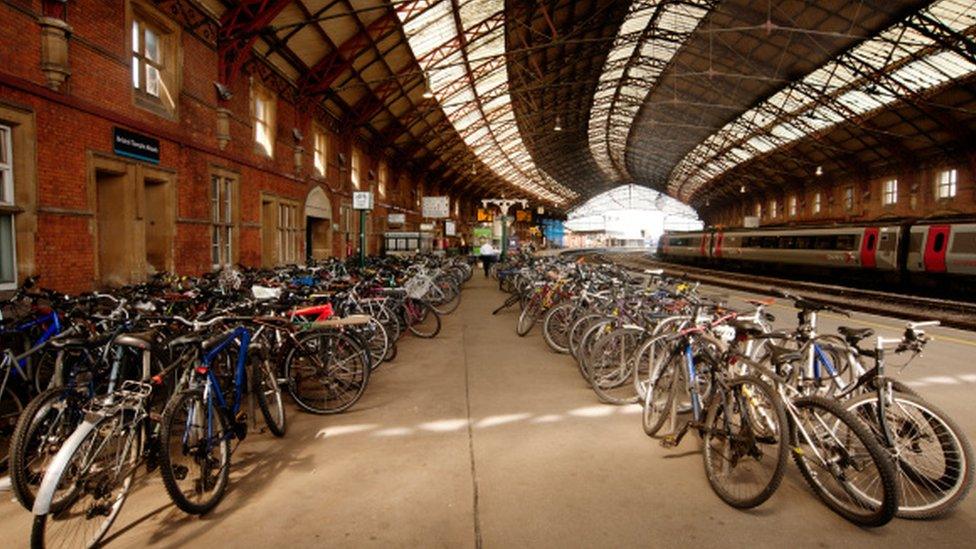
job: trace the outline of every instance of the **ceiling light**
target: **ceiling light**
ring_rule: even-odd
[[[740,188],[740,193],[743,193],[743,195],[746,191],[746,187],[745,185],[741,185]]]
[[[422,95],[423,99],[432,99],[434,96],[431,90],[430,81],[429,75],[425,77],[425,84],[424,91]]]
[[[818,165],[816,169],[815,173],[817,176],[821,176],[823,175],[823,171],[822,166]]]
[[[562,129],[559,116],[557,113],[555,121],[554,131],[558,132],[562,131]]]

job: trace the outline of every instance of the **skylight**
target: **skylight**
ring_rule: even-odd
[[[614,42],[603,68],[590,114],[588,133],[589,147],[594,160],[606,177],[612,181],[626,181],[631,179],[626,169],[624,158],[630,129],[641,106],[672,58],[695,30],[708,11],[708,6],[715,3],[711,0],[689,0],[677,3],[666,0],[644,0],[633,2]]]
[[[667,189],[669,194],[686,201],[702,186],[746,161],[822,130],[888,106],[902,96],[920,94],[976,72],[976,65],[953,51],[946,50],[932,39],[912,28],[909,20],[923,17],[957,33],[971,35],[976,28],[976,4],[968,0],[941,0],[880,33],[775,94],[763,103],[740,116],[716,132],[685,156],[671,172]]]
[[[520,189],[557,205],[562,205],[577,197],[577,193],[560,184],[536,166],[521,138],[508,91],[508,78],[505,56],[504,0],[471,0],[459,3],[458,15],[455,19],[452,1],[443,0],[433,3],[417,14],[409,17],[398,11],[410,47],[429,80],[431,91],[440,104],[448,119],[478,158],[499,177]],[[446,56],[440,50],[450,47],[456,48]]]

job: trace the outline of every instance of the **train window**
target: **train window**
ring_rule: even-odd
[[[896,247],[896,239],[894,234],[882,233],[880,236],[880,241],[878,245],[878,251],[885,252],[891,252],[895,251]]]
[[[831,250],[835,248],[836,237],[833,235],[820,235],[816,237],[816,249],[821,250]]]
[[[872,233],[868,235],[866,246],[865,246],[868,251],[873,251],[875,247],[876,241],[876,235]]]
[[[915,253],[920,253],[923,244],[923,233],[919,232],[912,232],[910,235],[909,246],[909,250]]]
[[[814,238],[810,236],[798,236],[796,239],[796,249],[814,249]]]
[[[945,244],[945,233],[941,233],[936,234],[933,244],[933,253],[939,253],[943,251]]]
[[[781,249],[795,249],[795,237],[789,236],[781,236],[779,238],[778,247]]]
[[[971,232],[959,232],[955,233],[952,243],[951,249],[951,253],[956,254],[976,254],[976,231]]]
[[[762,248],[771,249],[777,247],[778,242],[778,238],[774,236],[764,236],[762,239]]]
[[[857,237],[854,235],[838,235],[836,239],[836,245],[835,249],[847,251],[854,250],[857,248]]]

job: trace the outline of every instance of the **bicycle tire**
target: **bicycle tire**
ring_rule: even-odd
[[[56,444],[58,449],[84,419],[84,414],[80,407],[76,407],[74,414],[66,405],[62,412],[53,409],[59,401],[65,401],[65,388],[52,388],[41,393],[31,401],[21,414],[14,429],[11,445],[9,472],[12,490],[18,502],[27,510],[31,510],[34,504],[36,493],[45,472],[55,454],[54,447],[39,444],[38,442],[52,443],[51,429],[44,429],[50,422],[58,421],[57,430],[59,434]],[[42,462],[35,472],[35,460],[30,457],[39,453]],[[48,417],[51,410],[55,411],[54,417]],[[39,434],[42,441],[38,441]]]
[[[410,312],[404,312],[408,318],[406,323],[409,331],[415,336],[427,339],[433,338],[437,336],[441,329],[441,322],[440,315],[426,301],[420,300],[413,300],[413,305],[417,310],[414,318],[410,318]],[[426,324],[430,318],[432,326],[425,328]]]
[[[160,421],[160,471],[165,489],[176,506],[188,514],[203,515],[215,508],[226,494],[231,462],[231,441],[227,433],[230,428],[224,415],[215,409],[210,415],[217,423],[216,432],[213,436],[221,454],[215,476],[211,476],[212,465],[208,463],[209,456],[202,461],[201,477],[190,483],[190,491],[212,487],[209,494],[192,502],[178,482],[187,480],[191,467],[174,463],[174,456],[187,456],[192,448],[203,441],[201,433],[208,433],[214,430],[203,423],[198,423],[199,419],[190,419],[194,416],[206,414],[207,404],[201,390],[191,389],[175,395],[166,406]],[[183,418],[181,413],[188,404],[194,413]],[[200,465],[199,456],[193,456],[194,465]],[[190,440],[191,449],[185,448],[186,440]]]
[[[888,422],[897,438],[896,448],[888,450],[896,460],[901,497],[897,517],[910,519],[933,519],[947,514],[963,500],[972,488],[974,476],[973,449],[963,430],[939,408],[916,395],[897,392],[891,395],[891,402],[887,404]],[[845,408],[868,426],[882,445],[886,446],[878,420],[877,395],[868,393],[844,403]],[[921,467],[914,464],[922,460]],[[930,455],[938,452],[938,456]]]
[[[255,350],[258,359],[251,370],[249,379],[252,380],[252,390],[255,394],[258,405],[269,431],[275,436],[280,438],[285,435],[287,427],[287,417],[282,392],[270,363],[269,359],[263,349],[253,349],[249,350],[249,358]]]
[[[550,349],[559,354],[569,354],[568,329],[574,315],[576,304],[572,302],[564,302],[550,309],[543,318],[543,323],[542,327],[543,337]]]
[[[732,507],[742,509],[757,507],[769,499],[779,487],[785,472],[789,447],[788,440],[788,421],[784,406],[776,392],[767,384],[755,376],[740,376],[725,384],[725,391],[717,394],[708,410],[702,439],[703,459],[706,476],[713,490],[719,498]],[[717,469],[718,464],[730,465],[735,471],[742,471],[742,466],[747,465],[746,474],[731,482],[735,486],[757,478],[761,479],[759,489],[746,493],[735,493],[734,487],[725,482]],[[733,433],[728,410],[736,405],[744,419],[745,441],[739,431]],[[769,412],[750,415],[741,413],[743,409],[756,408],[757,402],[769,407]],[[714,443],[723,440],[733,442],[728,445],[731,456],[721,453]],[[767,454],[760,449],[760,441],[767,445],[775,443],[775,456]],[[760,424],[761,419],[765,424],[763,432],[757,433],[750,423]],[[745,391],[746,386],[751,389],[750,393],[738,398],[737,390]],[[722,398],[731,394],[731,399]],[[762,459],[767,456],[774,459]]]
[[[646,393],[642,413],[642,427],[647,436],[656,437],[664,423],[673,413],[674,403],[677,396],[677,392],[683,389],[682,381],[683,377],[680,361],[681,354],[675,354],[665,361],[658,364],[651,376]],[[655,396],[664,399],[655,403]]]
[[[88,459],[94,447],[102,453],[118,446],[118,441],[132,441],[127,459],[130,466],[127,474],[116,483],[115,489],[119,490],[113,499],[107,513],[103,511],[92,513],[91,507],[83,512],[70,512],[75,505],[85,505],[92,496],[89,489],[72,488],[71,494],[62,498],[64,503],[54,508],[53,501],[46,502],[48,511],[34,515],[31,532],[31,547],[39,549],[49,546],[63,547],[64,543],[47,543],[46,537],[58,537],[58,533],[71,519],[96,520],[100,516],[105,518],[92,530],[91,536],[85,536],[85,547],[97,546],[111,528],[127,498],[142,450],[142,424],[134,425],[134,438],[126,436],[102,436],[108,442],[98,444],[94,442],[108,422],[121,420],[123,414],[119,413],[102,418],[97,423],[80,426],[88,432],[76,431],[80,435],[77,440],[68,440],[59,452],[71,452],[62,460],[54,459],[63,466],[48,471],[51,477],[44,480],[58,486],[67,483],[76,486],[74,481],[64,481],[64,476],[85,469],[85,464],[94,461]],[[105,498],[105,484],[92,480],[89,484],[99,486],[98,499]],[[105,462],[111,464],[120,463],[118,459],[110,458]],[[108,494],[116,494],[114,489]]]
[[[289,352],[285,360],[284,374],[289,394],[298,406],[307,412],[323,415],[338,413],[347,410],[357,402],[365,391],[370,375],[369,355],[362,342],[350,334],[329,330],[317,330],[303,335]],[[341,363],[331,363],[336,356]],[[323,395],[319,398],[317,390],[323,391]]]
[[[596,343],[588,363],[589,382],[596,395],[602,402],[615,405],[633,404],[639,401],[639,396],[636,392],[634,376],[639,374],[636,362],[636,348],[640,347],[640,338],[645,332],[639,329],[624,327],[619,327],[607,334]],[[613,358],[607,355],[613,353]]]
[[[7,426],[0,428],[0,471],[6,469],[9,463],[9,456],[12,443],[13,428],[8,426],[14,425],[22,413],[24,407],[22,401],[12,389],[8,385],[0,397],[0,424]]]
[[[821,412],[836,419],[827,422],[817,416],[819,427],[826,427],[828,439],[833,439],[832,447],[818,447],[815,453],[804,450],[802,444],[810,444],[806,437],[801,440],[795,417],[790,418],[790,438],[793,449],[793,458],[803,477],[823,503],[833,511],[847,520],[862,527],[879,527],[889,522],[896,514],[900,500],[895,465],[887,452],[863,423],[845,410],[839,402],[820,396],[807,396],[793,400],[792,404],[798,414],[807,409]],[[865,494],[863,490],[850,485],[849,472],[865,473],[870,486],[880,487],[881,494]],[[842,463],[846,468],[843,472],[819,466],[819,472],[815,472],[806,459],[809,454],[831,455],[829,462],[835,467]],[[826,478],[834,479],[838,485],[840,494],[824,484]],[[845,446],[855,442],[860,445],[856,453]],[[839,437],[834,431],[841,424],[845,430]],[[840,495],[853,500],[850,506],[840,499]],[[842,438],[846,439],[846,445],[837,444]],[[859,464],[851,463],[855,457],[859,459]],[[866,469],[873,465],[874,474]]]

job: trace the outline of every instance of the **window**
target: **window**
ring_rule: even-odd
[[[944,170],[938,174],[937,185],[937,198],[942,199],[952,198],[956,196],[957,188],[957,169]]]
[[[770,218],[776,218],[778,215],[778,201],[774,199],[769,201]]]
[[[211,249],[212,265],[214,269],[233,265],[233,240],[235,207],[234,202],[235,187],[233,178],[220,174],[211,174],[211,209],[212,215],[211,222],[212,226]]]
[[[853,186],[849,186],[844,189],[844,205],[846,210],[850,211],[854,209],[854,190]]]
[[[12,128],[0,124],[0,289],[9,289],[16,286],[16,263],[14,212],[15,207],[12,138]]]
[[[278,207],[277,248],[277,257],[280,263],[296,263],[299,259],[299,234],[300,230],[298,218],[298,206],[293,203],[279,202]]]
[[[149,16],[147,11],[152,8],[135,8],[131,21],[131,61],[132,83],[137,105],[170,116],[175,108],[175,99],[178,95],[177,82],[178,76],[177,57],[178,31],[163,19]]]
[[[275,122],[276,99],[272,92],[254,82],[252,86],[252,120],[254,128],[254,137],[257,151],[269,157],[273,156],[275,136],[274,132]]]
[[[897,203],[897,199],[898,183],[897,179],[892,179],[884,182],[883,187],[882,201],[885,206],[893,205]]]
[[[360,172],[361,166],[361,155],[358,149],[353,149],[352,154],[351,181],[353,188],[358,190],[360,188],[361,180],[361,176]]]
[[[819,214],[822,209],[822,194],[818,191],[814,196],[813,204],[812,205],[812,209],[814,214]]]
[[[327,168],[327,137],[324,131],[317,129],[314,131],[313,144],[313,162],[315,174],[321,177],[325,177]]]
[[[388,169],[387,165],[385,161],[381,161],[379,168],[378,181],[378,195],[385,198],[386,194],[387,187],[388,173]]]
[[[797,214],[797,199],[796,195],[791,195],[788,200],[788,215],[791,217],[795,217]]]
[[[762,209],[762,204],[758,202],[755,205],[755,217],[760,218],[762,217],[763,210]]]

